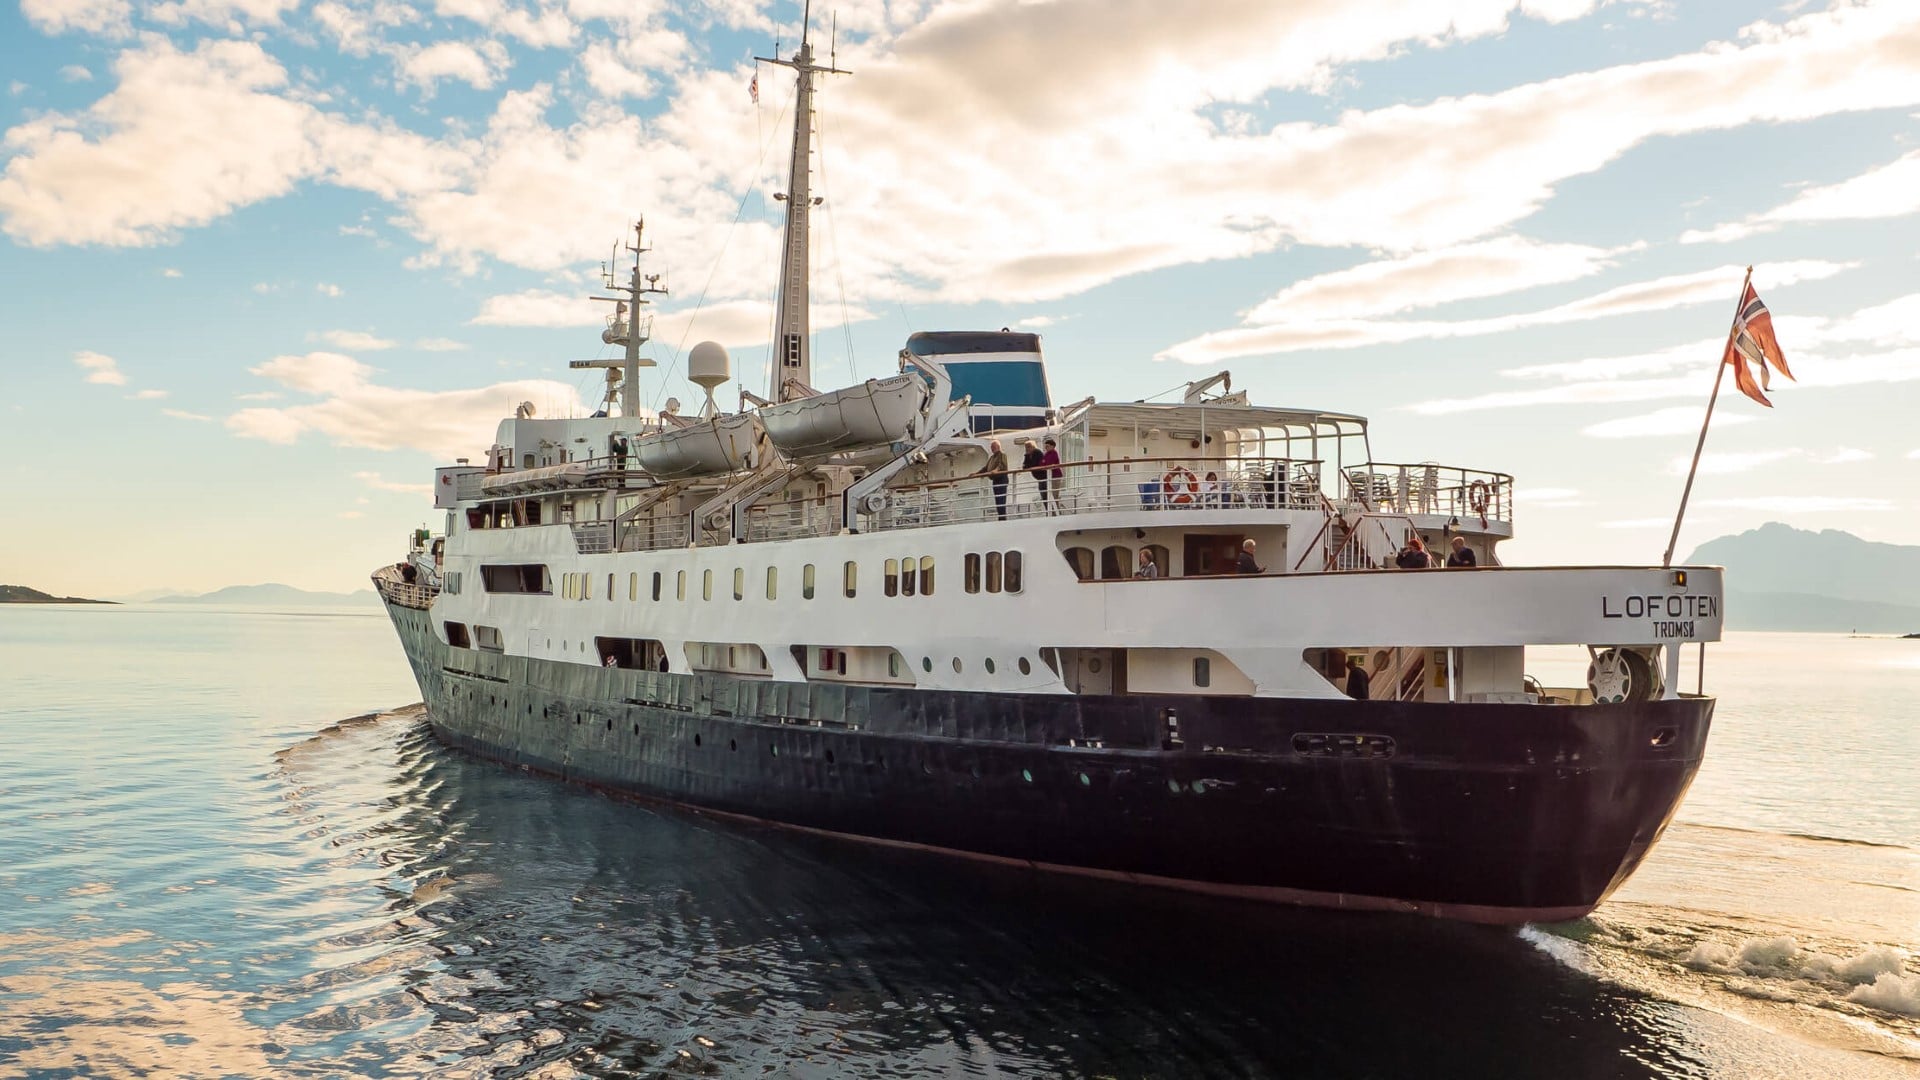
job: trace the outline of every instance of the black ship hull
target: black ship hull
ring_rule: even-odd
[[[462,751],[621,795],[875,843],[1251,899],[1412,913],[1490,923],[1569,920],[1590,912],[1632,873],[1671,819],[1702,760],[1714,701],[1698,698],[1581,707],[1162,695],[1112,697],[967,693],[600,668],[449,647],[435,637],[425,611],[389,604],[439,740]]]

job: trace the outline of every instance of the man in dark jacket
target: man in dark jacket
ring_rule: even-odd
[[[1348,673],[1346,685],[1346,692],[1348,696],[1357,700],[1367,700],[1370,694],[1370,677],[1365,670],[1359,657],[1350,657],[1348,661]]]
[[[1243,542],[1241,551],[1238,557],[1236,569],[1239,574],[1261,574],[1266,571],[1255,562],[1254,552],[1256,548],[1255,540],[1248,539]]]
[[[1456,536],[1451,539],[1451,549],[1446,561],[1446,566],[1450,568],[1462,567],[1472,568],[1477,566],[1477,559],[1474,552],[1468,545],[1464,537]]]

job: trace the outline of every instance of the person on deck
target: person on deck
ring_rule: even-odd
[[[1161,577],[1161,572],[1154,560],[1151,550],[1143,548],[1140,552],[1139,566],[1134,577],[1138,579],[1155,579]]]
[[[1246,539],[1242,545],[1242,549],[1238,557],[1236,571],[1241,574],[1260,574],[1265,573],[1264,568],[1260,567],[1255,560],[1256,542],[1252,539]]]
[[[1043,499],[1050,500],[1052,509],[1057,511],[1063,479],[1063,470],[1058,467],[1061,463],[1056,440],[1048,437],[1045,441],[1045,450],[1041,459],[1042,468],[1051,467],[1043,478],[1042,487]],[[1046,478],[1051,478],[1051,486],[1046,482]]]
[[[1020,440],[1025,448],[1022,468],[1034,476],[1038,484],[1040,500],[1044,505],[1047,495],[1048,484],[1045,471],[1040,468],[1044,456],[1036,443],[1031,438]]]
[[[989,456],[984,467],[977,475],[983,475],[988,477],[992,486],[996,513],[999,520],[1005,521],[1008,478],[1008,462],[998,439],[989,442]]]
[[[1370,677],[1364,668],[1361,659],[1357,656],[1348,658],[1348,671],[1345,692],[1351,698],[1358,700],[1367,700],[1370,695]]]
[[[1395,559],[1395,566],[1402,569],[1431,569],[1432,562],[1422,540],[1417,536],[1413,536],[1408,539],[1407,544],[1398,554]]]
[[[1477,558],[1463,536],[1454,536],[1451,541],[1451,550],[1446,560],[1446,566],[1450,568],[1463,567],[1472,568],[1477,566]]]
[[[610,440],[610,449],[615,469],[625,471],[629,451],[629,445],[624,435],[615,433]]]

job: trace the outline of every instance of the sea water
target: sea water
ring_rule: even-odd
[[[1722,696],[1706,762],[1676,822],[1637,876],[1589,920],[1514,930],[1404,918],[1234,904],[892,854],[613,801],[445,751],[425,733],[396,639],[380,614],[223,612],[161,607],[0,607],[0,1076],[729,1076],[1896,1077],[1920,1072],[1920,641],[1748,633],[1708,650],[1707,687]],[[1543,682],[1577,682],[1582,655],[1537,656]]]

